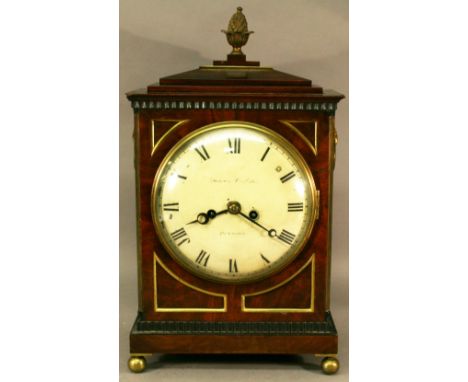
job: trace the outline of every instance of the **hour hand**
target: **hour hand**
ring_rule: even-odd
[[[203,224],[203,225],[208,223],[209,219],[208,215],[204,213],[199,213],[201,214],[198,214],[196,219],[188,223],[187,224],[187,225],[196,223]]]
[[[186,224],[191,224],[198,223],[204,225],[208,223],[210,219],[214,219],[216,216],[227,213],[229,211],[227,210],[228,209],[217,212],[215,210],[211,209],[206,212],[208,213],[200,213],[197,215],[197,219]]]

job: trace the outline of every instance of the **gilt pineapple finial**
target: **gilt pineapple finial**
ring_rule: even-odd
[[[232,16],[229,22],[227,31],[222,29],[222,32],[226,34],[227,42],[234,48],[230,54],[243,55],[241,48],[243,46],[247,43],[249,36],[254,31],[248,31],[248,26],[247,21],[242,11],[242,7],[239,6],[236,13]]]

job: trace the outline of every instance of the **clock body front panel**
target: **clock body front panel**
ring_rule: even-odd
[[[307,165],[301,156],[289,142],[263,126],[239,121],[231,121],[212,124],[196,130],[176,144],[160,165],[154,180],[152,194],[152,206],[153,220],[158,236],[174,259],[190,272],[202,278],[229,284],[242,284],[258,281],[277,272],[291,262],[300,251],[309,237],[316,219],[317,203],[317,193],[313,179]]]
[[[328,310],[329,278],[329,235],[331,178],[334,154],[334,116],[327,112],[300,110],[259,110],[178,108],[159,110],[138,107],[135,111],[135,132],[139,257],[139,310],[143,321],[224,322],[283,322],[324,321]],[[182,221],[189,223],[197,219],[199,213],[211,208],[219,212],[228,207],[230,201],[238,201],[246,215],[256,208],[261,215],[256,222],[263,223],[263,216],[274,223],[278,237],[269,237],[268,232],[245,218],[229,213],[217,216],[206,224],[197,223],[183,227]],[[198,152],[183,146],[174,156],[174,147],[213,124],[230,124],[232,133],[239,133],[240,142],[232,139],[232,153],[227,139],[216,135],[221,131],[216,127],[204,138],[212,138],[216,142],[200,146],[195,139],[186,142],[197,143]],[[265,232],[256,243],[254,235],[248,239],[253,242],[237,254],[230,249],[228,255],[219,256],[225,241],[204,243],[211,236],[202,229],[211,227],[215,228],[217,236],[230,234],[253,235]],[[189,178],[176,165],[189,166],[192,176],[195,205],[187,207],[187,192],[173,185],[173,195],[169,190],[172,183],[180,186]],[[250,183],[250,189],[237,187],[239,195],[222,195],[220,182],[236,182]],[[301,197],[292,187],[290,171],[296,174],[295,181],[304,180],[307,186]],[[261,158],[271,143],[272,147],[267,153],[272,161],[267,174],[262,173]],[[287,242],[284,246],[279,238],[289,215],[296,240],[291,239],[291,228],[282,236]],[[174,101],[154,96],[136,102],[156,105]],[[299,160],[284,150],[282,139],[301,155]],[[233,177],[229,163],[240,161],[238,169],[243,175]],[[261,251],[262,246],[273,251],[278,264]],[[250,195],[261,192],[286,193],[278,199],[269,195]],[[247,247],[257,257],[249,263],[245,253]],[[223,230],[223,220],[230,221],[236,229]],[[211,271],[196,270],[203,267],[208,255]],[[194,175],[205,168],[211,172],[199,177]],[[285,203],[283,211],[276,211],[278,202]],[[243,123],[249,126],[261,126],[252,130],[242,128]],[[264,212],[267,204],[272,204],[272,213]],[[272,263],[271,271],[264,271],[270,266],[260,253]],[[185,239],[191,239],[194,245],[189,249],[188,243]],[[226,173],[221,172],[220,161],[226,168]],[[194,99],[187,102],[195,107]],[[202,196],[203,182],[207,183]],[[226,97],[218,102],[226,104]],[[181,106],[183,101],[178,100],[176,105]],[[244,99],[245,104],[255,101]],[[262,189],[261,182],[269,186]],[[217,264],[214,251],[218,252]],[[282,169],[292,165],[291,170]]]

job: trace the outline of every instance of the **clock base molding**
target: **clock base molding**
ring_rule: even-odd
[[[234,322],[178,321],[143,321],[140,316],[137,317],[130,334],[130,354],[174,353],[179,354],[263,354],[336,354],[338,343],[337,332],[330,312],[327,311],[325,321],[295,322]]]

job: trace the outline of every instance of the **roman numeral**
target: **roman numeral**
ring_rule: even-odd
[[[233,143],[230,138],[228,138],[228,142],[230,150],[231,153],[236,154],[240,154],[240,146],[241,142],[240,138],[234,138],[234,139]]]
[[[264,153],[261,159],[261,161],[265,161],[264,160],[268,153],[270,149],[270,147],[268,147]]]
[[[178,202],[176,203],[169,203],[163,204],[163,210],[166,211],[179,211],[179,204]]]
[[[238,271],[238,269],[236,259],[230,259],[229,262],[229,272],[232,273],[237,273]]]
[[[187,234],[184,228],[181,228],[177,230],[170,234],[172,238],[175,242],[180,239],[182,239],[179,243],[175,243],[178,245],[176,246],[179,246],[186,242],[190,243],[190,239],[189,239]]]
[[[261,258],[267,263],[269,264],[270,263],[269,259],[268,259],[262,254],[260,254]]]
[[[205,161],[210,158],[210,157],[204,145],[202,145],[198,148],[195,148],[196,152],[201,156],[204,161]]]
[[[198,256],[195,261],[197,262],[195,263],[202,264],[203,261],[203,266],[205,266],[206,268],[210,256],[206,251],[202,250]]]
[[[303,204],[302,202],[300,203],[288,203],[288,212],[298,212],[303,211]]]
[[[294,171],[292,171],[280,178],[281,182],[284,183],[294,177],[295,175]]]
[[[291,245],[293,242],[295,238],[295,235],[285,230],[282,230],[281,234],[278,237],[278,238],[287,244]]]
[[[171,236],[173,240],[177,240],[187,235],[187,234],[184,228],[181,228],[171,233]]]

